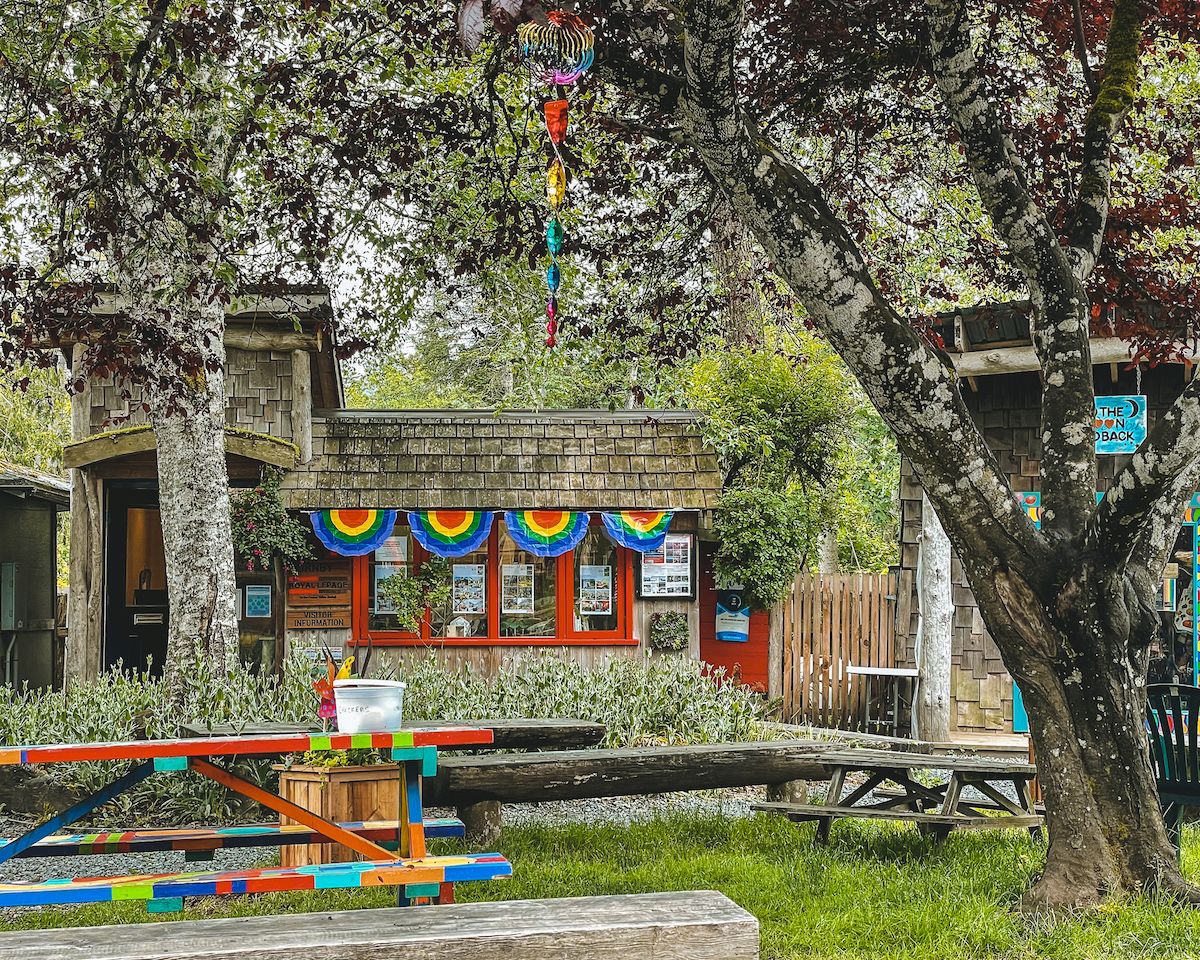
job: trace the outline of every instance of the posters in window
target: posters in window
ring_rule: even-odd
[[[641,554],[641,596],[646,597],[689,597],[693,596],[692,577],[692,536],[688,534],[668,534],[660,548]]]
[[[408,539],[407,534],[389,537],[374,553],[373,579],[374,613],[378,615],[396,614],[396,605],[388,599],[380,588],[380,582],[392,576],[405,574],[408,558]]]
[[[501,610],[502,614],[529,615],[535,612],[534,564],[517,564],[504,564],[501,568]]]
[[[591,565],[581,564],[579,568],[579,591],[578,602],[580,615],[608,615],[612,613],[612,594],[613,568],[608,565]]]
[[[456,614],[485,614],[485,593],[486,589],[485,564],[454,564],[452,568],[452,612]]]

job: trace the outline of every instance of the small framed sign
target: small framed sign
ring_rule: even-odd
[[[250,619],[263,619],[272,617],[272,589],[270,585],[259,585],[249,584],[244,587],[245,595],[245,618]]]
[[[659,549],[640,554],[640,564],[638,580],[638,595],[644,599],[667,598],[684,598],[691,599],[695,597],[695,555],[693,534],[668,534]]]

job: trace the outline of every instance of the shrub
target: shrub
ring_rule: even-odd
[[[649,621],[649,644],[652,649],[679,652],[687,649],[690,637],[687,614],[676,611],[653,612]]]
[[[491,679],[471,670],[449,673],[432,657],[405,668],[407,718],[453,721],[529,717],[577,717],[607,724],[606,745],[705,742],[753,738],[761,706],[757,695],[692,661],[644,657],[612,659],[590,670],[558,656],[544,655],[520,664],[508,663]],[[181,704],[176,706],[163,681],[111,671],[96,679],[72,683],[67,691],[15,690],[0,718],[0,744],[77,742],[176,737],[181,723],[316,722],[316,699],[311,688],[312,666],[303,656],[288,657],[281,677],[252,674],[240,667],[221,675],[201,664],[186,677]],[[104,824],[149,825],[217,824],[261,818],[261,810],[218,785],[198,776],[155,775],[123,795],[102,814]],[[126,765],[94,762],[48,765],[41,770],[60,786],[75,793],[93,792],[116,778]],[[273,759],[238,761],[237,772],[263,787],[274,787]]]

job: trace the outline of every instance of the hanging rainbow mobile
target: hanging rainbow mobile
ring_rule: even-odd
[[[396,520],[396,510],[359,509],[355,510],[325,510],[312,512],[310,519],[315,533],[322,544],[334,553],[345,556],[357,556],[369,554],[383,544],[391,534]]]
[[[549,297],[546,308],[546,347],[553,347],[556,343],[558,302],[557,295],[562,282],[558,258],[564,248],[565,233],[558,213],[566,196],[567,176],[560,149],[567,133],[569,104],[565,97],[565,88],[574,85],[594,63],[594,33],[575,13],[557,10],[547,13],[547,23],[527,22],[518,28],[519,55],[528,68],[532,79],[553,88],[557,98],[543,103],[543,113],[553,155],[546,176],[547,201],[551,212],[546,228],[546,241],[550,259],[546,274]]]

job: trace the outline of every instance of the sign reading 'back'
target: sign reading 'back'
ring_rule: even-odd
[[[1096,396],[1095,400],[1095,449],[1098,454],[1122,454],[1135,452],[1147,436],[1146,396]]]

